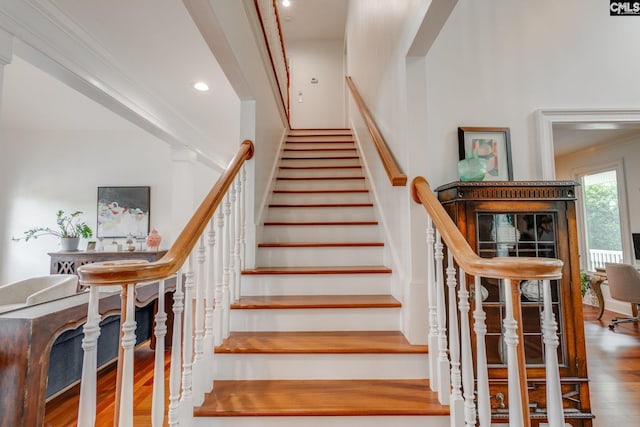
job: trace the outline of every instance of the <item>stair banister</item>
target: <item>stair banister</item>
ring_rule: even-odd
[[[509,380],[509,425],[515,427],[530,426],[526,369],[524,353],[519,285],[521,280],[540,280],[543,284],[545,347],[546,354],[545,365],[547,380],[547,412],[548,426],[561,427],[564,423],[557,356],[557,327],[551,307],[550,280],[561,279],[563,262],[557,259],[517,257],[480,258],[471,248],[431,190],[425,178],[416,176],[411,185],[412,198],[417,203],[422,204],[435,228],[436,283],[438,295],[443,291],[442,274],[438,258],[438,245],[441,238],[447,248],[447,253],[450,257],[448,269],[455,260],[461,276],[468,274],[475,277],[476,310],[474,314],[475,324],[478,379],[477,385],[478,401],[478,414],[481,427],[490,426],[490,417],[488,405],[488,380],[486,372],[486,356],[484,344],[484,334],[486,330],[484,313],[477,312],[482,309],[480,294],[480,277],[499,279],[504,287],[505,300],[504,339],[507,346],[507,365]],[[449,331],[451,366],[453,373],[460,364],[458,344],[450,341],[459,339],[456,331]],[[465,395],[472,393],[467,389],[474,383],[468,376],[474,374],[463,359],[462,380]],[[460,279],[460,310],[461,316],[467,316],[468,310],[465,305],[463,288],[467,280]],[[450,403],[459,400],[457,386],[454,382]],[[470,424],[452,414],[455,427]],[[467,401],[466,418],[470,416],[472,409]],[[450,290],[455,279],[447,277]],[[453,330],[457,321],[450,317]],[[441,297],[436,299],[439,307],[443,302]],[[449,301],[457,300],[450,294]],[[427,240],[431,244],[428,229]],[[464,348],[466,339],[461,341]],[[428,255],[433,252],[428,248]],[[464,328],[470,328],[463,323]],[[444,309],[438,308],[439,313]]]
[[[363,99],[357,89],[351,77],[347,75],[346,81],[356,104],[365,122],[385,170],[392,186],[406,186],[407,177],[402,171],[388,147],[385,140],[374,121]]]
[[[218,331],[223,332],[224,328],[216,324],[210,329],[216,337],[205,337],[207,326],[205,316],[223,321],[225,314],[207,312],[207,304],[212,305],[212,293],[218,291],[217,272],[240,267],[239,237],[229,228],[231,235],[227,235],[226,257],[218,259],[223,257],[220,236],[214,248],[213,236],[216,211],[222,218],[231,216],[239,221],[242,217],[240,210],[245,199],[241,183],[244,162],[252,158],[254,149],[252,141],[242,141],[238,151],[164,257],[155,262],[137,261],[115,261],[83,265],[78,270],[81,283],[90,288],[90,299],[83,343],[84,354],[78,422],[79,427],[94,426],[96,416],[97,339],[100,334],[98,304],[100,288],[104,286],[118,285],[122,287],[121,319],[122,323],[121,347],[119,352],[115,403],[114,424],[123,427],[133,425],[133,353],[136,323],[134,318],[135,288],[137,284],[157,281],[162,292],[164,280],[175,275],[173,339],[171,358],[168,425],[187,425],[192,415],[193,401],[199,401],[203,392],[210,390],[211,367],[206,362],[212,356],[213,342],[220,339]],[[156,317],[157,324],[154,332],[157,340],[156,369],[153,392],[152,426],[164,424],[164,336],[166,332],[164,305],[161,292]],[[228,204],[221,205],[223,200],[229,201],[229,188],[234,188],[237,201],[233,207]],[[225,311],[228,320],[228,300],[227,307],[216,305],[217,311]],[[204,246],[208,226],[209,250]],[[228,255],[236,256],[234,268]],[[181,289],[184,282],[184,297]],[[241,224],[235,224],[239,231]]]

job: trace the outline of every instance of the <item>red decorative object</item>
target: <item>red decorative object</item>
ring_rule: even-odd
[[[157,251],[159,247],[161,241],[161,237],[158,233],[156,229],[152,229],[148,236],[146,238],[146,242],[149,250],[152,251]]]

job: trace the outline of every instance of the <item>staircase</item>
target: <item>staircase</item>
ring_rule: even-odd
[[[242,272],[242,296],[232,307],[230,324],[231,334],[216,350],[214,391],[206,395],[203,405],[194,410],[196,425],[249,426],[385,426],[392,422],[405,426],[445,426],[449,424],[448,407],[441,406],[429,388],[426,346],[409,344],[400,331],[401,304],[390,295],[391,270],[384,265],[384,243],[355,143],[349,129],[291,131],[286,142],[256,257],[258,268]]]

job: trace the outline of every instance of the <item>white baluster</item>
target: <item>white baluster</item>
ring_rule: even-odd
[[[476,426],[476,409],[474,401],[474,385],[475,381],[473,369],[473,360],[469,319],[470,304],[469,299],[469,293],[467,289],[466,276],[465,272],[459,268],[459,289],[458,294],[459,300],[460,320],[461,342],[461,362],[462,378],[464,394],[464,411],[465,427]]]
[[[194,331],[195,335],[194,342],[194,359],[192,368],[193,372],[193,386],[192,390],[193,396],[193,402],[195,406],[200,406],[204,399],[204,394],[205,384],[202,382],[209,376],[203,374],[206,370],[203,366],[204,351],[203,347],[204,331],[204,299],[205,269],[204,265],[205,257],[205,251],[204,236],[200,235],[199,244],[195,251],[197,267],[197,274],[195,280],[195,320]]]
[[[240,267],[241,272],[245,267],[246,249],[246,169],[244,163],[241,170],[240,188],[241,198],[240,197],[241,202],[240,206],[241,210],[241,219],[240,223],[241,231],[241,251]]]
[[[504,341],[507,347],[507,360],[508,382],[509,404],[509,426],[514,427],[520,427],[524,425],[521,398],[520,394],[521,390],[518,361],[517,352],[518,339],[517,330],[518,326],[514,314],[514,303],[512,293],[512,281],[504,278],[503,283],[505,299],[505,316],[503,321],[504,329]]]
[[[225,198],[223,210],[224,216],[224,225],[223,264],[224,268],[223,273],[222,304],[223,304],[222,327],[222,339],[228,337],[230,317],[230,265],[230,228],[230,196],[228,192]]]
[[[543,290],[543,298],[544,310],[542,316],[542,321],[543,339],[545,346],[546,392],[547,390],[547,417],[549,427],[560,427],[564,426],[563,406],[558,362],[557,357],[557,349],[559,345],[559,339],[557,335],[557,324],[553,310],[550,281],[542,280]]]
[[[444,290],[443,259],[443,246],[439,232],[436,230],[435,252],[436,268],[436,281],[438,328],[438,392],[439,402],[444,405],[448,405],[450,398],[450,375],[449,362],[447,352],[446,309]]]
[[[133,426],[133,407],[134,357],[133,350],[136,342],[135,329],[136,331],[135,310],[135,284],[127,284],[125,289],[126,295],[126,301],[122,301],[126,306],[126,317],[122,325],[122,334],[123,362],[121,388],[121,393],[119,419],[118,427],[128,427]]]
[[[220,205],[215,216],[216,221],[218,241],[214,248],[215,276],[215,282],[214,301],[215,305],[214,312],[214,345],[218,346],[222,343],[223,329],[224,308],[223,301],[223,274],[224,266],[223,257],[224,235],[224,215],[222,207]]]
[[[84,352],[83,359],[81,387],[79,402],[78,427],[94,427],[96,416],[97,372],[97,343],[100,332],[100,328],[99,324],[101,319],[98,308],[99,298],[99,290],[98,286],[90,286],[87,314],[87,320],[83,328],[84,337],[82,341],[82,347]]]
[[[213,383],[213,371],[214,331],[214,284],[215,280],[214,259],[215,237],[215,219],[212,217],[207,235],[208,239],[207,263],[208,269],[206,280],[206,291],[205,296],[206,308],[205,321],[204,356],[205,358],[203,364],[207,373],[205,388],[207,392],[211,391]]]
[[[474,330],[476,334],[476,356],[477,378],[477,396],[478,418],[480,427],[490,427],[491,423],[491,416],[490,397],[485,337],[487,332],[486,321],[486,314],[483,309],[481,277],[475,275],[474,294],[475,292]]]
[[[192,313],[194,280],[193,263],[193,254],[191,254],[188,259],[185,275],[184,306],[183,368],[182,373],[182,392],[180,414],[180,424],[184,425],[188,425],[193,408],[192,381],[193,345],[193,317]]]
[[[229,257],[228,261],[229,265],[229,301],[233,302],[237,300],[238,296],[235,292],[236,290],[235,259],[235,245],[236,211],[236,194],[235,181],[230,185],[228,194],[229,194],[230,209],[229,218],[229,227],[228,231],[229,235],[229,244],[228,249],[229,253]],[[228,330],[225,331],[228,335]]]
[[[181,269],[176,276],[176,286],[174,294],[173,315],[173,330],[171,356],[170,377],[170,389],[168,417],[169,426],[174,427],[178,426],[179,422],[179,408],[180,390],[181,368],[182,330],[182,319],[184,295],[182,289],[182,285],[183,277]]]
[[[156,339],[154,366],[154,383],[152,397],[152,427],[158,427],[162,426],[164,421],[165,383],[164,367],[165,343],[165,338],[167,330],[166,324],[167,316],[165,312],[165,280],[161,280],[159,283],[157,310],[155,317],[155,326],[154,331]]]
[[[434,248],[435,239],[433,226],[431,218],[427,215],[427,227],[426,231],[427,251],[427,281],[429,305],[428,309],[429,321],[429,327],[428,344],[429,348],[438,349],[438,318],[437,313],[436,290]],[[437,391],[438,379],[438,359],[434,356],[429,358],[429,369],[430,387],[432,391]]]
[[[235,288],[234,293],[236,302],[240,298],[241,292],[240,276],[241,268],[240,252],[241,250],[241,207],[242,203],[241,184],[239,177],[236,180],[236,199],[234,211],[235,215],[235,234],[234,257],[234,280]]]
[[[451,251],[449,249],[447,258],[446,281],[448,289],[448,299],[449,303],[448,307],[449,329],[449,348],[451,368],[450,374],[452,387],[451,389],[450,412],[451,426],[462,426],[464,422],[464,402],[461,389],[462,383],[460,365],[460,342],[458,324],[458,310],[456,302],[456,285],[457,287],[456,274],[453,258]]]

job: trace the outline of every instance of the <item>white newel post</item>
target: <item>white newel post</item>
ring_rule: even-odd
[[[94,427],[96,416],[97,376],[97,343],[100,332],[99,324],[101,319],[98,308],[99,298],[99,288],[96,286],[90,286],[87,319],[83,328],[84,336],[82,343],[82,347],[84,352],[80,395],[79,402],[78,427]]]
[[[235,220],[234,253],[234,280],[235,288],[234,292],[235,300],[236,301],[240,298],[241,292],[240,280],[241,266],[240,251],[241,253],[241,231],[242,227],[241,222],[241,211],[242,199],[240,177],[236,177],[235,181],[236,197],[234,210]]]
[[[455,427],[462,426],[464,421],[464,404],[461,387],[462,383],[460,365],[460,339],[458,325],[458,310],[456,302],[456,286],[457,288],[456,273],[453,258],[451,251],[448,251],[447,258],[446,281],[448,292],[448,301],[450,302],[448,306],[449,330],[449,349],[451,369],[451,385],[450,416],[451,426]]]
[[[184,295],[182,289],[182,285],[183,279],[182,270],[179,270],[176,277],[176,288],[174,294],[173,314],[174,312],[170,373],[170,391],[168,417],[169,426],[173,427],[178,426],[180,418],[179,413],[180,388],[181,378],[182,323],[182,319]]]
[[[126,284],[124,292],[126,295],[126,318],[122,326],[122,338],[123,358],[121,388],[120,408],[118,427],[133,427],[133,394],[134,372],[134,355],[133,351],[136,340],[135,332],[136,328],[135,313],[135,284]]]
[[[159,282],[157,309],[155,317],[155,326],[154,331],[156,339],[154,366],[154,382],[152,398],[152,427],[162,427],[164,420],[164,390],[165,379],[164,370],[165,338],[167,330],[166,324],[167,316],[165,312],[165,279]]]
[[[557,357],[557,349],[559,345],[559,339],[557,333],[557,324],[553,310],[550,280],[542,280],[543,290],[543,297],[544,311],[542,317],[543,340],[545,345],[545,358],[547,401],[547,415],[549,427],[560,427],[564,426],[563,406],[558,362]]]
[[[446,322],[446,309],[444,288],[443,259],[444,258],[443,249],[444,247],[439,233],[436,229],[435,253],[436,269],[437,314],[438,320],[438,392],[439,402],[443,405],[448,405],[450,400],[450,370],[448,356]]]
[[[245,268],[246,252],[246,197],[246,166],[243,164],[241,171],[240,185],[241,201],[240,207],[241,211],[240,220],[241,234],[240,263],[240,272]]]
[[[480,427],[490,427],[491,423],[491,414],[488,373],[485,338],[487,333],[486,318],[486,314],[483,309],[483,301],[481,280],[481,276],[474,276],[474,289],[475,305],[474,318],[474,331],[476,335],[476,356],[477,378],[477,407],[478,419]]]
[[[520,427],[524,425],[521,400],[521,392],[519,370],[517,352],[518,340],[517,330],[518,326],[514,314],[514,303],[512,293],[512,281],[509,279],[503,279],[503,288],[505,300],[505,316],[503,321],[504,329],[504,341],[507,347],[507,362],[508,382],[509,404],[509,426],[514,427]]]
[[[434,234],[433,224],[430,216],[427,216],[427,227],[426,231],[427,251],[427,280],[429,305],[428,309],[429,321],[429,327],[428,344],[429,348],[438,349],[438,322],[436,297],[437,293],[436,288],[435,271],[434,248],[435,239]],[[430,387],[432,391],[438,391],[438,361],[437,357],[429,357],[429,369]]]

